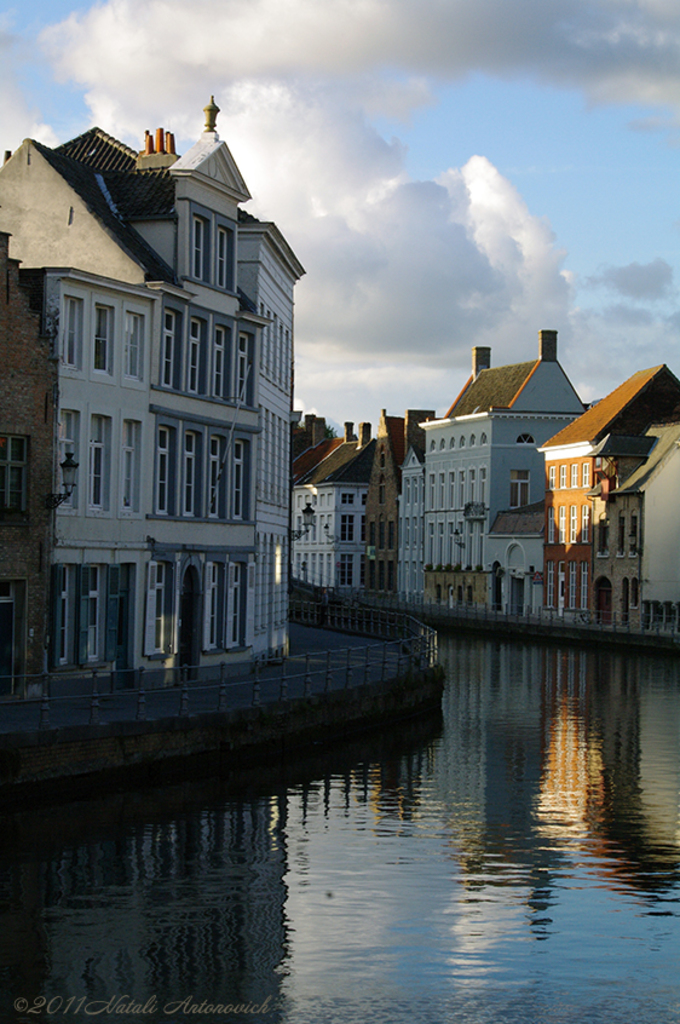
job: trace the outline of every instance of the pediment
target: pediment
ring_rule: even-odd
[[[172,175],[195,175],[216,185],[222,189],[238,202],[244,202],[252,197],[234,159],[226,143],[220,140],[216,133],[204,133],[200,140],[169,169]]]

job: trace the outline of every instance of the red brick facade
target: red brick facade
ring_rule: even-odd
[[[40,314],[31,310],[27,291],[19,282],[19,262],[9,257],[10,235],[0,232],[0,393],[0,694],[24,693],[28,677],[41,673],[44,667],[48,613],[48,597],[53,513],[45,507],[45,496],[53,491],[55,365],[50,356],[49,340],[40,334]]]

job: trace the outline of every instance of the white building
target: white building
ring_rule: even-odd
[[[294,462],[292,505],[293,545],[293,577],[301,582],[342,592],[346,592],[363,587],[365,582],[365,508],[375,446],[369,423],[360,424],[358,441],[352,434],[353,424],[347,423],[344,438],[323,441],[300,455]],[[304,510],[307,505],[313,508],[315,514],[309,526],[305,525]]]
[[[516,508],[542,500],[545,492],[543,459],[536,448],[583,411],[583,406],[557,359],[557,331],[539,331],[539,359],[492,369],[490,365],[490,348],[473,348],[473,373],[444,419],[423,423],[426,436],[424,551],[426,568],[434,571],[459,570],[489,574],[494,569],[487,550],[489,529],[499,511]],[[443,579],[438,585],[446,587],[454,583]]]
[[[178,159],[171,134],[159,130],[139,154],[96,128],[54,150],[27,139],[0,171],[0,220],[23,267],[44,268],[44,329],[51,334],[59,375],[58,433],[61,454],[72,452],[80,467],[74,496],[56,511],[50,669],[100,668],[104,670],[159,669],[243,661],[285,648],[288,415],[291,403],[293,285],[303,270],[273,224],[239,223],[239,207],[250,195],[228,148],[215,131],[216,107],[211,103],[201,139]],[[268,333],[265,358],[261,359],[262,328]]]

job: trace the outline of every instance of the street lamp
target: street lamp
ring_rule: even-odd
[[[307,534],[312,527],[315,515],[313,506],[308,501],[302,511],[303,528],[298,530],[291,530],[291,539],[297,541]]]
[[[62,474],[63,488],[63,492],[54,494],[50,494],[45,497],[45,507],[49,509],[56,508],[71,497],[76,484],[76,475],[79,465],[73,458],[73,454],[69,451],[60,466]]]

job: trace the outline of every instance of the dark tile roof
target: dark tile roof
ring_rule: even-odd
[[[294,459],[292,475],[295,484],[304,476],[317,466],[334,450],[344,443],[342,438],[325,438],[316,445],[306,449],[298,456]]]
[[[137,188],[159,187],[167,194],[167,183],[161,183],[159,175],[152,172],[133,172],[126,174],[115,172],[109,175],[71,157],[64,152],[68,145],[53,150],[37,142],[32,143],[50,164],[78,194],[91,212],[115,239],[124,251],[143,268],[147,279],[177,283],[174,272],[128,221],[130,208],[133,203],[131,197]],[[159,179],[152,183],[151,178]]]
[[[490,534],[513,535],[542,535],[544,531],[545,519],[545,500],[537,502],[511,510],[499,511],[490,530]]]
[[[335,483],[358,484],[369,484],[376,442],[373,438],[367,445],[358,450],[358,441],[343,442],[330,453],[325,459],[296,481],[299,484],[312,484],[317,485]]]
[[[525,383],[540,361],[532,361],[481,370],[476,379],[470,378],[444,418],[467,415],[477,412],[487,412],[492,408],[510,408],[514,400]]]
[[[593,456],[646,458],[656,439],[647,435],[628,436],[608,434],[597,446],[592,452]]]
[[[644,490],[648,483],[671,452],[680,445],[680,423],[676,422],[666,425],[655,425],[649,428],[645,436],[653,445],[647,458],[642,465],[637,467],[614,493],[635,493]]]
[[[101,171],[133,171],[136,166],[137,153],[121,142],[110,136],[97,127],[93,127],[78,137],[55,148],[55,152],[62,154],[82,164]]]

